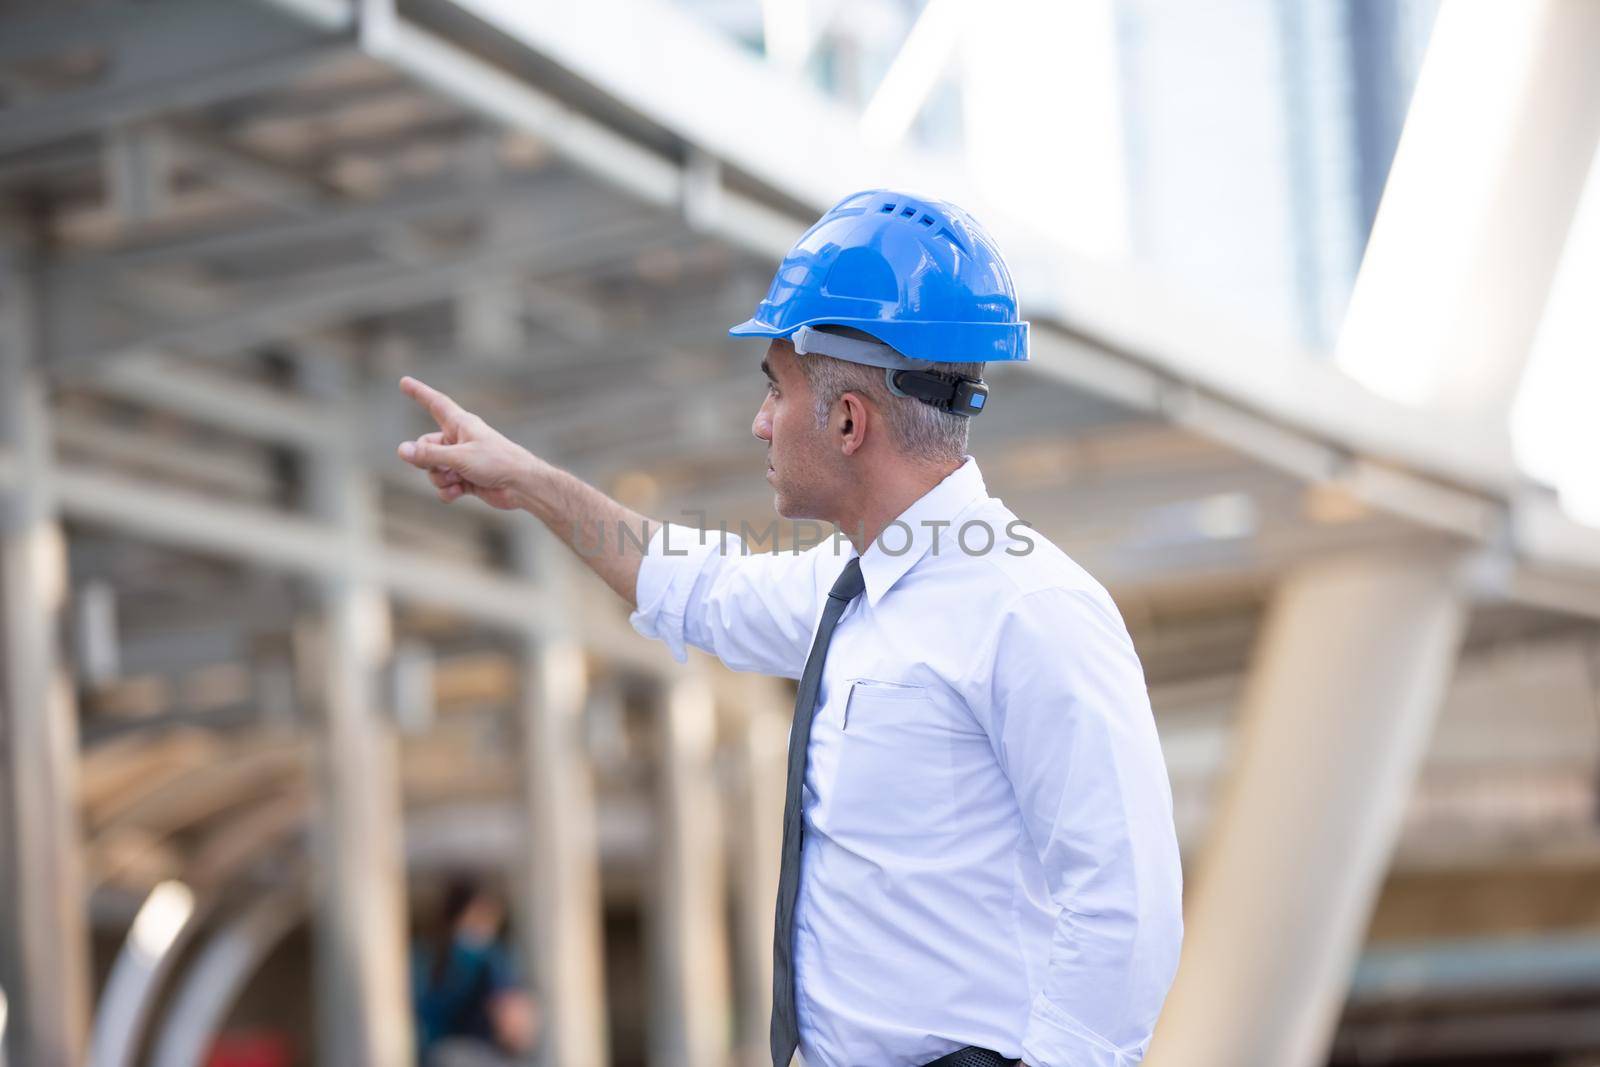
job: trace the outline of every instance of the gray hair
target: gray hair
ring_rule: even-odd
[[[818,427],[824,426],[834,403],[846,392],[857,392],[868,397],[883,411],[893,440],[902,452],[914,458],[936,461],[960,462],[966,456],[969,418],[952,414],[913,397],[895,395],[889,391],[882,368],[867,366],[813,353],[796,357],[812,391]],[[975,378],[981,376],[982,364],[974,362],[940,365],[940,372]]]

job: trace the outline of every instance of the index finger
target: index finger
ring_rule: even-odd
[[[448,429],[452,422],[464,414],[463,409],[445,394],[412,377],[406,376],[401,379],[400,386],[403,392],[417,402],[424,406],[442,429]]]

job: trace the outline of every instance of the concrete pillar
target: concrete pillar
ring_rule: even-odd
[[[37,1067],[79,1067],[85,1054],[88,995],[88,963],[81,831],[76,810],[78,739],[75,697],[62,667],[58,639],[68,580],[64,540],[52,498],[51,455],[44,390],[37,368],[36,276],[26,238],[16,229],[0,228],[0,758],[0,986],[7,998],[5,1053],[10,1062]]]
[[[115,126],[106,134],[104,175],[110,205],[120,225],[145,222],[158,218],[170,210],[173,167],[172,143],[155,123]]]
[[[364,1067],[392,1067],[413,1062],[414,1044],[410,1003],[402,804],[394,729],[380,705],[377,682],[392,645],[388,600],[368,570],[376,555],[376,484],[357,459],[364,420],[344,381],[346,366],[329,355],[301,364],[308,386],[328,399],[341,398],[349,405],[347,422],[329,428],[324,448],[306,458],[307,485],[312,511],[340,528],[340,542],[329,546],[346,564],[336,577],[319,582],[316,591],[321,613],[321,645],[304,664],[319,722],[315,840],[316,943],[319,1063]]]
[[[1525,0],[1515,4],[1445,4],[1440,11],[1338,344],[1339,363],[1381,393],[1481,417],[1486,431],[1502,433],[1600,136],[1600,6],[1588,0]]]
[[[1147,1060],[1154,1067],[1312,1067],[1323,1064],[1348,981],[1454,661],[1465,614],[1455,553],[1444,548],[1431,554],[1373,554],[1320,560],[1287,577],[1276,592],[1246,688],[1231,770],[1216,826],[1190,896],[1183,958]]]
[[[736,949],[735,958],[736,996],[735,1062],[744,1067],[770,1067],[769,1028],[770,1023],[774,918],[781,859],[782,821],[787,769],[787,737],[792,714],[792,698],[775,679],[753,674],[724,674],[726,705],[737,710],[741,728],[732,745],[735,775],[727,812],[730,823],[731,886],[735,895]]]
[[[656,891],[652,904],[653,985],[651,1032],[651,1067],[724,1067],[729,1062],[731,1033],[721,803],[713,762],[716,733],[716,707],[710,682],[698,668],[665,676],[660,684],[658,707],[657,797],[660,828],[657,839]]]
[[[526,829],[519,839],[515,888],[524,961],[540,999],[544,1017],[543,1062],[549,1067],[575,1067],[608,1062],[603,949],[603,915],[593,776],[584,731],[587,679],[582,647],[572,638],[530,632],[521,636],[522,686],[520,701],[520,782]],[[567,568],[565,549],[546,536],[534,541],[531,525],[523,537],[523,569],[541,580],[574,613],[578,603],[566,592]]]

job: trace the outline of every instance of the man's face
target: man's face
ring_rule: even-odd
[[[781,517],[828,519],[828,502],[834,498],[831,476],[837,456],[828,449],[828,429],[817,427],[812,391],[792,347],[787,340],[773,340],[761,366],[768,379],[768,390],[751,426],[755,436],[767,444],[768,480],[775,490],[775,508]]]

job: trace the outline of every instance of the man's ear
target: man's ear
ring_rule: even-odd
[[[834,425],[842,453],[847,456],[852,455],[864,445],[870,424],[871,410],[863,398],[858,393],[846,391],[840,398]]]

